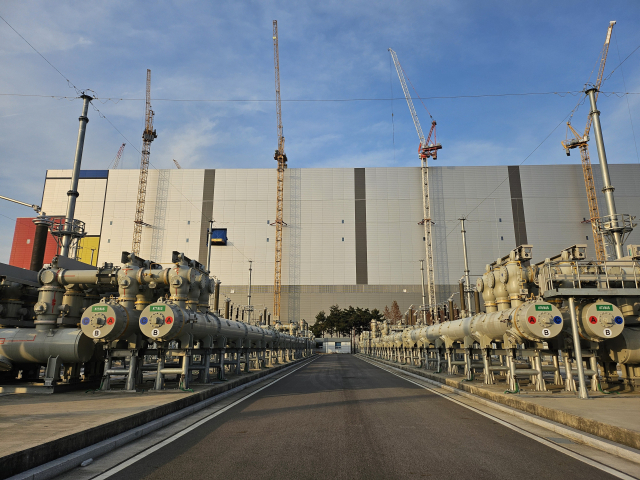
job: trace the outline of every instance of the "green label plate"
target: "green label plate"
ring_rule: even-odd
[[[108,307],[106,306],[92,306],[92,312],[105,312],[105,314],[108,310]]]
[[[150,311],[153,312],[164,312],[166,307],[163,305],[153,305],[151,306],[150,307]]]
[[[596,310],[599,311],[613,311],[613,305],[596,305]]]
[[[550,305],[535,305],[535,310],[538,311],[550,311],[552,310],[552,306]]]

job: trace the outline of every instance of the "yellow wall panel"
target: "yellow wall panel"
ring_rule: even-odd
[[[80,262],[97,266],[98,253],[98,249],[100,240],[100,236],[94,236],[90,237],[86,237],[82,238],[79,242],[79,246],[80,248],[78,252],[77,259]]]

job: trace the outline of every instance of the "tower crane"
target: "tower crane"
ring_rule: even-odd
[[[279,65],[279,56],[278,37],[277,20],[273,20],[273,27],[274,60],[275,74],[276,104],[278,143],[278,147],[275,151],[274,158],[277,162],[277,194],[276,217],[275,225],[276,229],[275,256],[274,295],[274,306],[273,313],[276,320],[280,319],[281,293],[282,241],[283,226],[285,225],[283,219],[283,196],[284,172],[287,167],[287,157],[284,150],[285,139],[283,135],[283,130],[281,114],[280,80]]]
[[[141,240],[143,226],[150,226],[144,222],[144,213],[150,151],[150,144],[157,136],[156,130],[153,127],[153,122],[154,112],[151,107],[150,94],[151,70],[147,68],[146,95],[145,122],[145,128],[142,136],[143,140],[138,191],[136,209],[136,213],[134,223],[134,229],[132,251],[135,255],[139,255]]]
[[[436,121],[432,119],[431,127],[426,140],[425,138],[406,83],[404,71],[401,66],[395,51],[389,48],[407,103],[411,113],[412,117],[420,142],[418,151],[421,165],[423,200],[423,219],[418,223],[424,226],[426,257],[427,287],[429,305],[434,307],[437,303],[436,298],[434,264],[432,238],[432,222],[430,211],[430,202],[428,164],[428,158],[437,159],[437,151],[443,147],[436,142]]]
[[[589,135],[592,119],[591,115],[588,115],[586,126],[583,134],[581,135],[575,130],[571,124],[571,119],[567,123],[568,128],[573,134],[575,138],[565,140],[561,142],[567,156],[570,156],[570,149],[579,148],[581,157],[590,217],[589,221],[592,227],[592,231],[597,261],[605,261],[607,256],[602,235],[598,232],[597,221],[600,217],[592,169],[588,147]],[[603,48],[601,53],[599,69],[597,79],[595,84],[596,90],[595,94],[597,98],[601,85],[608,52],[611,35],[615,21],[611,21],[608,28]]]
[[[173,161],[177,168],[180,169],[182,168],[180,164],[179,164],[177,160],[173,159]]]
[[[117,153],[111,169],[116,169],[118,166],[122,156],[123,151],[126,145],[126,143],[123,143],[119,149]]]

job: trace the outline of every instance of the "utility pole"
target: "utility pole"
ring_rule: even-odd
[[[464,266],[465,285],[465,289],[467,304],[467,309],[470,313],[471,309],[471,295],[470,276],[470,272],[468,264],[467,250],[466,239],[466,232],[464,224],[466,218],[461,216],[460,220],[461,224],[462,242],[463,246]]]
[[[420,265],[422,284],[422,305],[421,307],[423,320],[423,324],[426,325],[427,323],[427,308],[426,299],[425,284],[424,265],[424,261],[422,258],[420,261]]]
[[[602,262],[607,260],[607,255],[603,239],[603,233],[599,228],[600,215],[591,162],[588,146],[589,134],[592,123],[592,118],[589,114],[584,131],[581,135],[575,130],[571,124],[571,119],[567,124],[568,128],[574,135],[573,139],[566,139],[562,144],[568,157],[571,150],[578,147],[581,155],[583,171],[589,210],[589,223],[591,223],[595,250],[597,260]],[[597,78],[595,84],[597,100],[597,91],[601,86],[613,28],[616,22],[612,20],[609,24],[600,58],[600,63]]]
[[[613,194],[614,188],[611,183],[600,120],[600,113],[597,109],[596,100],[597,87],[589,88],[585,93],[589,96],[591,109],[590,114],[592,121],[603,182],[604,188],[602,190],[605,196],[608,212],[608,216],[604,218],[600,225],[606,234],[613,237],[613,242],[617,259],[624,257],[623,248],[623,236],[626,231],[623,219],[619,219],[616,210],[615,202]]]
[[[68,257],[73,238],[74,229],[73,227],[76,202],[79,195],[77,190],[81,165],[86,130],[86,126],[89,120],[87,116],[88,106],[92,99],[90,96],[84,94],[79,97],[83,99],[82,115],[79,118],[79,130],[70,189],[67,193],[68,197],[68,202],[64,228],[61,241],[61,256]]]
[[[252,275],[252,260],[249,260],[250,265],[249,268],[249,279],[248,300],[248,319],[247,323],[251,324],[251,316],[252,310],[251,301],[251,297]]]

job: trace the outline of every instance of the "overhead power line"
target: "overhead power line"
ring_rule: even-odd
[[[81,93],[79,89],[57,68],[46,58],[29,42],[11,25],[7,21],[4,17],[0,16],[0,17],[4,22],[10,28],[28,45],[60,75],[64,78],[67,83],[69,87],[74,89],[79,96]]]
[[[511,97],[535,96],[556,95],[564,98],[569,95],[574,96],[578,96],[584,93],[583,91],[568,91],[566,92],[538,92],[516,93],[488,94],[464,95],[439,96],[417,97],[411,97],[412,100],[436,100]],[[398,100],[405,100],[405,97],[390,97],[388,98],[355,98],[333,99],[281,99],[281,102],[296,103],[315,102],[319,103],[326,102],[386,102]],[[153,102],[187,102],[248,103],[255,102],[274,103],[275,99],[187,99],[153,98]],[[74,96],[69,96],[34,94],[6,93],[0,93],[0,96],[31,97],[74,100],[79,97]],[[145,98],[101,97],[93,97],[94,101],[118,103],[122,101],[145,101]],[[610,96],[614,95],[620,97],[627,95],[640,95],[640,92],[636,92],[600,91],[600,95]]]
[[[565,116],[549,133],[522,161],[517,165],[521,166],[552,136],[552,135],[570,116],[574,112],[572,111]],[[509,179],[508,174],[498,185],[473,208],[464,215],[466,219],[483,204],[487,200]],[[436,243],[436,247],[446,240],[446,238],[458,228],[458,223],[447,233],[443,239]]]

